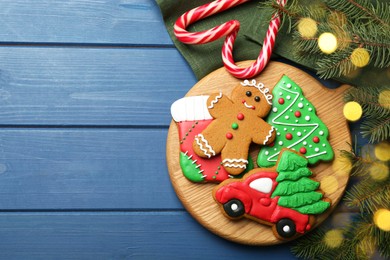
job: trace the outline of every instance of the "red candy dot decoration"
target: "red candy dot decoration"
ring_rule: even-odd
[[[237,119],[239,120],[243,120],[245,118],[244,114],[240,113],[237,115]]]
[[[297,118],[301,117],[301,112],[299,111],[297,111],[294,113],[295,117],[299,117]]]
[[[285,137],[286,137],[287,140],[291,140],[293,137],[291,133],[287,133]]]
[[[306,148],[303,147],[299,149],[299,151],[301,154],[305,154],[307,152]]]
[[[226,138],[228,139],[232,139],[233,138],[233,134],[229,132],[229,133],[226,134]]]
[[[314,138],[313,136],[313,142],[315,143],[319,143],[320,140],[319,137],[315,136]]]
[[[279,104],[284,104],[284,99],[283,98],[279,98],[278,101]]]

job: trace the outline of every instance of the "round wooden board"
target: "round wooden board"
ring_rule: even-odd
[[[321,189],[325,192],[325,196],[332,200],[331,208],[321,215],[317,216],[315,226],[325,220],[340,200],[346,187],[350,173],[341,167],[337,167],[340,156],[340,150],[350,150],[351,138],[348,125],[343,115],[343,93],[349,86],[342,86],[335,90],[331,90],[324,87],[316,80],[309,75],[296,68],[289,65],[277,62],[271,62],[263,72],[256,78],[257,82],[261,82],[272,91],[272,89],[284,74],[288,76],[301,87],[305,96],[316,108],[318,117],[326,124],[329,130],[329,141],[335,153],[335,159],[330,162],[321,162],[311,169],[314,174],[313,179],[321,182]],[[179,138],[176,124],[173,120],[169,129],[167,141],[167,163],[171,181],[178,197],[191,215],[206,228],[223,238],[240,243],[254,245],[271,245],[285,242],[275,237],[270,226],[263,225],[245,218],[235,221],[229,219],[223,215],[218,204],[213,200],[212,191],[216,184],[208,183],[194,183],[186,179],[181,170],[179,162]],[[233,88],[242,81],[231,76],[225,69],[221,68],[211,73],[201,80],[188,92],[186,96],[207,95],[221,91],[229,97]],[[250,152],[255,163],[259,149],[258,148]],[[247,67],[253,61],[246,61],[239,64]]]

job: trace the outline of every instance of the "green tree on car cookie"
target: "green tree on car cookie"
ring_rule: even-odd
[[[309,164],[314,164],[321,160],[326,161],[332,160],[334,156],[333,150],[328,141],[329,132],[327,126],[317,117],[315,108],[304,96],[300,87],[288,77],[284,75],[274,88],[272,92],[273,96],[272,105],[272,109],[266,120],[266,122],[273,126],[276,130],[277,134],[274,143],[261,149],[256,163],[261,167],[270,167],[275,165],[279,154],[282,148],[289,148],[298,152],[308,159]]]

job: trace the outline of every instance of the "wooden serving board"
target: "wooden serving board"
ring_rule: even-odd
[[[271,62],[263,72],[256,78],[257,82],[261,82],[272,91],[272,89],[284,74],[288,76],[300,86],[305,96],[316,108],[318,117],[325,123],[329,130],[329,141],[335,153],[335,159],[330,162],[320,162],[314,167],[310,167],[314,175],[313,179],[321,182],[321,190],[325,192],[325,196],[332,200],[331,208],[316,218],[315,226],[325,220],[340,200],[346,187],[349,177],[348,168],[340,167],[340,151],[350,149],[351,138],[348,125],[343,115],[343,93],[349,86],[342,86],[335,90],[327,89],[311,76],[292,66],[277,62]],[[176,124],[173,120],[169,129],[167,141],[167,163],[171,181],[178,197],[191,215],[206,228],[223,238],[240,243],[254,245],[271,245],[285,242],[276,238],[273,233],[271,227],[245,218],[235,221],[229,219],[223,215],[218,204],[213,200],[212,191],[216,184],[208,183],[193,183],[184,177],[179,164],[179,138]],[[241,81],[231,76],[225,69],[221,68],[211,73],[200,81],[188,92],[186,96],[207,95],[221,91],[229,97],[233,88]],[[258,147],[253,149],[250,153],[255,163],[259,151]],[[247,61],[240,64],[246,67],[253,61]]]

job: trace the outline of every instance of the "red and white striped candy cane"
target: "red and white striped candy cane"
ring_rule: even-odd
[[[186,29],[189,25],[212,15],[226,10],[249,1],[251,0],[216,0],[216,1],[197,7],[185,13],[180,17],[179,17],[174,26],[174,33],[178,40],[187,44],[202,44],[214,41],[226,35],[226,38],[222,48],[222,58],[225,68],[234,76],[238,78],[251,78],[259,74],[265,67],[271,56],[280,24],[280,18],[278,14],[274,14],[271,19],[265,38],[263,42],[263,46],[256,61],[250,66],[246,68],[238,67],[235,63],[233,57],[233,46],[239,30],[240,24],[238,20],[232,20],[207,30],[199,32],[188,32]],[[284,6],[287,0],[277,0],[279,5]]]

